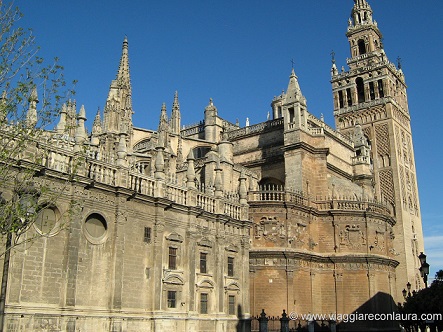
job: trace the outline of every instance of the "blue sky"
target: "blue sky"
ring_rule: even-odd
[[[204,109],[212,96],[221,116],[233,122],[238,118],[241,125],[249,117],[251,124],[265,121],[273,97],[286,89],[293,60],[302,90],[308,101],[308,111],[319,117],[322,112],[327,123],[335,127],[332,114],[332,96],[330,83],[331,51],[335,51],[338,68],[346,64],[346,58],[350,56],[348,43],[345,34],[348,20],[353,4],[353,0],[282,0],[172,1],[134,0],[128,1],[70,0],[15,0],[25,16],[20,24],[33,28],[42,56],[48,59],[58,56],[65,67],[65,74],[68,80],[78,80],[76,98],[78,107],[85,104],[89,128],[98,107],[103,110],[111,80],[115,78],[124,37],[128,36],[135,126],[156,129],[162,103],[165,102],[170,110],[175,90],[178,90],[183,124],[195,123],[202,119]],[[442,187],[441,164],[443,160],[439,126],[443,121],[443,112],[439,97],[443,87],[440,77],[443,72],[443,47],[441,42],[443,2],[439,0],[420,1],[412,0],[371,0],[374,16],[384,37],[385,50],[390,60],[396,64],[398,55],[402,58],[402,67],[406,77],[412,125],[426,252],[433,276],[438,269],[443,269],[443,212],[439,198]]]

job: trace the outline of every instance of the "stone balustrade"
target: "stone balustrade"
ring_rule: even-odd
[[[170,174],[162,179],[158,179],[126,166],[117,166],[112,159],[99,157],[98,153],[91,154],[78,152],[73,141],[66,141],[62,137],[55,141],[50,139],[35,145],[32,155],[20,156],[17,157],[31,163],[36,163],[46,169],[75,176],[78,181],[85,181],[89,178],[94,185],[101,184],[126,188],[137,194],[153,197],[163,198],[180,205],[197,207],[209,213],[222,214],[238,220],[247,220],[248,212],[240,203],[239,193],[223,192],[221,196],[217,197],[213,188],[201,186],[196,189],[190,189],[178,182],[175,174]]]
[[[319,211],[342,210],[363,211],[372,212],[387,215],[392,215],[393,211],[385,204],[375,201],[359,200],[343,198],[335,199],[330,198],[322,200],[314,199],[316,200],[311,200],[301,192],[293,192],[286,190],[281,186],[276,186],[270,185],[261,188],[256,191],[250,191],[248,194],[248,201],[253,202],[268,201],[292,203],[313,207]]]
[[[250,126],[230,131],[227,134],[228,139],[230,140],[238,138],[243,136],[252,134],[256,134],[277,128],[283,126],[283,118],[279,118],[279,119],[272,120],[260,123]]]
[[[116,178],[117,168],[110,165],[101,161],[93,160],[88,160],[86,170],[87,168],[87,176],[94,181],[102,183],[113,186],[116,185]]]
[[[130,172],[129,175],[129,189],[133,190],[134,192],[149,196],[153,196],[154,194],[155,183],[155,179],[149,177],[141,174]]]

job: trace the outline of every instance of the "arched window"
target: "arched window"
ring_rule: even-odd
[[[374,100],[375,98],[375,93],[374,82],[370,82],[369,85],[370,92],[370,96],[371,100]]]
[[[359,76],[356,80],[357,91],[358,97],[358,102],[360,103],[365,102],[365,95],[363,79],[360,77]]]
[[[367,54],[366,53],[366,48],[365,41],[361,39],[358,41],[358,45],[359,55]]]
[[[378,89],[380,98],[383,98],[384,96],[383,81],[381,78],[379,81],[378,79]]]
[[[352,106],[353,101],[352,100],[352,96],[351,89],[349,88],[346,89],[347,102],[348,106]]]
[[[339,91],[338,93],[339,99],[339,107],[341,108],[345,107],[344,106],[343,91]]]

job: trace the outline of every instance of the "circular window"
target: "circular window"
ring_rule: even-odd
[[[103,239],[106,234],[107,229],[107,225],[106,221],[101,215],[97,214],[92,214],[86,219],[84,227],[87,237],[91,240],[95,240],[95,241]]]
[[[36,217],[35,224],[36,228],[43,234],[48,234],[53,230],[56,225],[57,221],[57,217],[56,212],[54,209],[50,208],[45,208],[41,210],[40,210]]]

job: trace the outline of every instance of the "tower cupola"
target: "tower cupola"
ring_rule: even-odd
[[[359,25],[372,24],[373,24],[373,20],[372,15],[373,14],[372,10],[370,6],[366,0],[354,0],[354,6],[351,13],[352,24],[354,28],[355,27]]]

